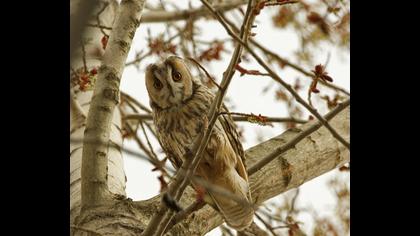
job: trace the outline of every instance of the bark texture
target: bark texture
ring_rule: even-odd
[[[81,170],[83,142],[70,142],[70,224],[73,225],[75,217],[80,213],[81,201]],[[93,92],[92,90],[82,91],[76,87],[71,88],[73,101],[71,105],[70,114],[71,121],[70,126],[71,136],[71,140],[82,140],[83,138],[86,125],[86,116],[90,107]],[[123,168],[123,162],[122,153],[116,148],[110,147],[108,151],[108,169],[107,173],[108,179],[107,183],[109,191],[116,194],[125,195],[126,177]],[[85,57],[86,65],[88,70],[99,67],[104,51],[101,44],[101,40],[103,36],[102,32],[97,28],[88,28],[83,37],[85,42]],[[96,23],[96,13],[103,8],[104,4],[109,4],[100,15],[100,24],[107,25],[112,25],[118,8],[117,2],[113,0],[99,1],[99,5],[95,7],[90,22]],[[112,124],[110,130],[110,141],[118,145],[122,146],[121,121],[121,116],[118,110],[115,110],[112,117]],[[75,53],[75,59],[71,65],[74,70],[84,67],[82,49],[80,45]],[[72,0],[70,3],[72,16],[78,8],[78,4],[80,4],[81,0]],[[108,34],[110,32],[105,30]]]
[[[86,128],[84,133],[84,137],[82,157],[81,182],[81,198],[82,207],[89,207],[98,206],[107,203],[112,197],[108,188],[108,156],[113,114],[115,108],[119,102],[120,91],[119,90],[120,81],[132,40],[139,25],[144,2],[144,0],[122,0],[119,6],[115,21],[102,60],[101,65],[98,71],[98,77],[94,87],[94,90],[86,122]]]
[[[339,143],[324,126],[316,131],[296,145],[294,149],[289,150],[250,176],[251,189],[254,202],[259,205],[267,200],[293,188],[297,187],[310,180],[350,161],[349,150]],[[152,216],[157,210],[161,201],[161,196],[159,195],[144,201],[134,202],[129,199],[122,199],[112,204],[87,211],[82,215],[78,226],[99,233],[98,235],[139,235],[145,227]],[[166,235],[203,235],[223,223],[222,217],[209,206],[204,207],[193,213],[183,221],[173,227]],[[312,125],[314,121],[297,128],[289,130],[280,135],[255,146],[246,151],[247,158],[246,163],[249,168],[279,146],[287,142],[299,132]],[[331,120],[330,124],[347,140],[349,140],[349,130],[350,108],[348,107]],[[195,193],[189,186],[183,196],[180,202],[185,208],[195,200]]]

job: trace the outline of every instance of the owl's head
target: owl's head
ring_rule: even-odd
[[[182,58],[173,55],[166,58],[163,62],[151,64],[146,68],[146,85],[152,106],[157,106],[162,109],[169,108],[181,104],[192,96],[194,83],[197,82],[192,76],[185,62]]]

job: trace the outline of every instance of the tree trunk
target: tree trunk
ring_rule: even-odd
[[[73,140],[70,144],[70,224],[73,225],[75,217],[80,213],[81,199],[81,178],[82,148],[83,144],[81,141],[84,135],[86,118],[90,105],[93,92],[92,90],[81,91],[78,84],[72,88],[72,102],[70,112],[71,123],[70,124],[71,140]],[[109,160],[108,163],[108,185],[111,192],[121,195],[125,195],[126,179],[123,167],[123,160],[121,151],[111,146],[108,153]],[[104,52],[101,41],[103,34],[99,28],[89,27],[83,37],[85,41],[89,41],[85,45],[85,61],[88,72],[93,68],[98,68],[101,63],[102,56]],[[99,1],[100,4],[93,10],[94,17],[89,21],[94,24],[98,23],[96,19],[96,13],[103,9],[104,4],[109,4],[99,16],[100,21],[100,25],[112,26],[118,7],[118,3],[112,0],[106,1]],[[113,124],[111,128],[110,141],[122,147],[121,121],[121,117],[117,108],[113,115]],[[74,70],[84,67],[83,52],[81,45],[77,50],[75,59],[72,65]],[[77,7],[81,0],[71,0],[70,4],[71,16],[75,13]],[[105,30],[108,34],[110,32]]]

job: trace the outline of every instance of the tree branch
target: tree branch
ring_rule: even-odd
[[[82,208],[104,204],[109,200],[111,196],[107,186],[108,150],[108,146],[113,112],[115,107],[119,102],[119,89],[120,79],[132,40],[139,24],[142,10],[145,0],[123,0],[120,5],[110,38],[102,61],[88,114],[84,139],[95,142],[83,141],[83,147],[81,177],[81,200]]]
[[[122,98],[123,98],[133,103],[137,106],[144,111],[148,113],[152,113],[152,111],[144,105],[142,104],[138,101],[126,93],[125,92],[121,92]]]
[[[307,120],[303,120],[291,117],[265,117],[265,121],[268,122],[291,122],[301,124],[303,124],[307,122]],[[152,116],[148,114],[129,114],[123,117],[124,120],[141,120],[145,121],[148,120],[152,120]],[[232,119],[237,122],[249,122],[249,116],[252,116],[247,114],[241,115],[234,115],[240,113],[231,112],[227,114],[232,114]]]
[[[257,163],[250,168],[248,170],[248,174],[251,175],[262,168],[264,166],[271,161],[283,153],[290,149],[295,147],[301,140],[305,138],[312,133],[317,130],[322,126],[322,123],[319,121],[314,124],[301,132],[286,144],[281,146],[277,148],[271,153],[267,156],[262,159]],[[326,115],[325,116],[325,120],[329,120],[331,119],[337,114],[344,109],[350,105],[350,100],[346,100],[346,101],[340,104],[333,110]]]
[[[235,49],[228,67],[225,72],[220,87],[222,87],[218,91],[208,114],[209,120],[207,128],[197,139],[194,143],[192,150],[185,155],[187,155],[186,160],[178,171],[173,181],[169,186],[166,194],[172,195],[177,202],[180,199],[185,189],[190,184],[190,178],[193,174],[199,163],[211,134],[213,127],[217,120],[218,116],[218,112],[222,104],[224,95],[226,94],[227,89],[235,71],[234,67],[238,64],[242,51],[242,45],[238,44]],[[173,215],[165,204],[162,204],[159,210],[152,218],[144,232],[141,234],[144,236],[155,235],[159,236],[162,235],[171,219]],[[251,0],[248,4],[247,12],[244,19],[240,34],[240,38],[243,40],[247,40],[254,17],[251,13],[254,6]],[[208,4],[208,3],[202,0],[203,4]]]
[[[308,181],[329,171],[345,164],[350,160],[349,150],[339,143],[323,125],[321,127],[299,142],[292,148],[278,156],[250,176],[250,187],[255,205],[259,205],[271,198],[291,189],[299,186]],[[219,213],[209,206],[205,206],[188,217],[180,224],[176,225],[168,232],[173,235],[203,235],[223,223],[223,220]],[[290,129],[280,135],[246,150],[246,165],[252,167],[279,147],[284,145],[292,140],[303,131],[318,123],[317,121],[311,121],[303,125],[298,129]],[[347,107],[330,120],[330,124],[342,134],[347,139],[349,139],[349,130],[350,108]],[[189,187],[180,202],[186,206],[194,202],[196,198],[195,191]],[[151,206],[153,209],[160,201],[160,195],[148,200],[134,203],[140,206]]]
[[[197,200],[185,209],[174,216],[170,222],[167,228],[169,230],[175,225],[180,222],[192,213],[200,209],[206,205],[206,203],[205,202],[201,200]]]
[[[85,124],[86,119],[86,115],[83,110],[80,104],[76,99],[74,92],[71,88],[70,91],[70,110],[72,119],[71,124],[70,133],[71,133],[78,128]]]
[[[260,214],[255,213],[255,215],[264,225],[270,232],[273,236],[278,236],[274,231],[273,227],[260,216],[258,215]]]
[[[209,4],[205,4],[212,13],[219,21],[228,33],[231,36],[249,52],[264,69],[266,69],[273,79],[280,83],[284,87],[295,97],[296,101],[302,105],[319,120],[320,120],[325,127],[332,133],[334,137],[342,143],[345,147],[350,148],[350,144],[339,135],[317,111],[316,109],[315,109],[307,103],[305,101],[295,90],[275,73],[256,53],[250,48],[248,44],[239,37],[230,29],[223,16],[218,12]],[[201,0],[204,4],[205,0]]]
[[[271,51],[253,39],[249,39],[251,40],[249,41],[266,54],[270,56],[279,62],[294,69],[299,72],[307,76],[308,77],[314,78],[316,76],[312,73],[307,71],[298,65],[291,62],[282,57],[281,57],[277,54]],[[330,88],[341,92],[349,96],[350,96],[350,93],[344,89],[340,87],[330,83],[326,83],[325,81],[321,80],[319,80],[320,83],[325,86]]]
[[[259,205],[271,198],[300,185],[335,168],[342,166],[350,160],[349,151],[337,141],[325,127],[321,126],[318,130],[299,142],[295,147],[282,154],[249,177],[254,204]],[[78,226],[95,230],[99,233],[118,235],[124,234],[139,235],[148,223],[161,204],[162,195],[158,195],[148,200],[133,202],[129,199],[123,199],[115,203],[88,211],[80,217]],[[177,224],[169,231],[167,235],[203,235],[223,223],[221,215],[208,205],[191,214],[181,222]],[[246,165],[251,167],[260,160],[268,155],[278,147],[290,142],[302,130],[290,129],[282,134],[246,150]],[[344,138],[349,139],[349,128],[350,110],[348,106],[331,120],[330,124],[342,134]],[[184,206],[189,206],[197,200],[196,192],[189,186],[178,203]],[[316,121],[311,121],[300,127],[303,131],[317,122]],[[92,224],[96,226],[91,228]]]
[[[183,20],[192,19],[190,18],[196,19],[207,16],[211,15],[209,11],[204,7],[199,8],[179,11],[173,11],[171,12],[163,10],[149,11],[144,14],[141,20],[142,23],[152,23],[169,22]],[[249,1],[245,0],[233,0],[231,1],[227,1],[216,5],[213,7],[219,11],[227,11],[235,9],[240,6],[245,4]]]
[[[86,26],[85,25],[91,15],[92,12],[95,7],[98,4],[99,0],[92,0],[90,1],[81,1],[77,8],[75,7],[71,7],[71,10],[76,9],[75,11],[71,13],[70,32],[70,64],[73,64],[73,60],[75,55],[76,50],[82,39],[82,37],[85,31]]]

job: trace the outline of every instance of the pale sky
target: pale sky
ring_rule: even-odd
[[[276,101],[273,92],[280,86],[269,77],[247,76],[240,77],[236,72],[227,93],[227,97],[232,100],[236,108],[230,111],[259,114],[275,117],[286,117],[286,106]],[[158,173],[151,171],[152,165],[135,157],[123,153],[127,178],[127,195],[134,200],[148,199],[158,194],[160,186],[157,179]],[[299,47],[299,40],[292,31],[282,31],[272,28],[271,17],[276,9],[269,9],[264,11],[257,18],[258,27],[252,31],[257,33],[255,40],[286,58],[291,58],[291,61],[296,62],[295,58],[291,57],[292,51]],[[335,170],[306,183],[301,186],[301,192],[297,203],[298,207],[312,206],[318,211],[319,215],[327,215],[332,214],[335,203],[335,199],[331,191],[326,186],[326,182],[335,175]],[[326,60],[328,53],[332,53],[327,69],[335,84],[350,91],[350,61],[349,53],[337,53],[336,48],[326,44],[321,51],[317,52],[316,59],[317,64],[323,64]],[[144,82],[144,69],[148,63],[155,62],[156,57],[142,62],[139,72],[134,66],[127,67],[124,72],[121,85],[122,90],[137,99],[145,105],[150,106]],[[284,131],[283,125],[276,124],[272,127],[240,122],[239,125],[243,127],[246,140],[243,144],[245,149],[257,144],[256,136],[261,136],[266,140],[280,134]],[[135,57],[135,52],[143,49],[147,51],[145,37],[149,27],[153,36],[165,31],[162,24],[143,24],[137,32],[127,61],[131,61]],[[229,37],[224,29],[215,21],[200,20],[198,24],[204,26],[201,38],[209,41],[214,38],[225,39]],[[225,52],[220,61],[205,66],[208,71],[217,77],[219,83],[223,73],[227,67],[231,54]],[[304,82],[309,79],[290,69],[275,68],[276,72],[284,79],[289,82],[294,81],[297,76]],[[301,226],[307,233],[313,227],[308,215],[302,214],[296,219],[305,223]],[[248,69],[256,69],[265,72],[251,57],[251,63],[246,64]],[[125,141],[124,146],[130,149],[140,151],[136,143],[132,141]],[[270,201],[283,202],[284,194],[274,198]],[[271,83],[271,88],[266,94],[262,94],[262,89]],[[220,235],[220,231],[216,229],[206,235]],[[325,114],[326,108],[321,106],[318,110],[321,114]],[[151,140],[154,147],[160,147],[155,140]],[[187,1],[182,0],[179,5],[186,6]],[[200,6],[199,1],[193,1],[195,6]],[[347,178],[349,184],[349,176],[347,173],[343,178]],[[306,93],[301,93],[302,97],[307,98]],[[316,105],[316,95],[313,100]],[[306,66],[307,70],[313,69]]]

